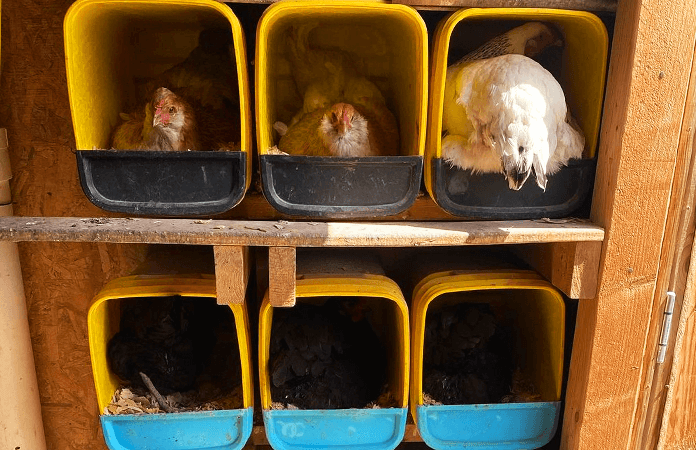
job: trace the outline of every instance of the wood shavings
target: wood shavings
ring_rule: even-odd
[[[208,224],[212,222],[212,219],[203,220],[199,219],[195,220],[194,219],[193,223],[198,224]]]
[[[436,406],[443,405],[443,403],[436,400],[432,398],[429,394],[424,392],[423,395],[423,405],[428,406]]]
[[[241,408],[243,395],[242,386],[238,386],[229,395],[224,395],[218,392],[214,400],[202,401],[201,398],[211,398],[209,393],[203,393],[195,391],[190,391],[182,393],[176,392],[162,397],[173,413],[186,412],[209,411]],[[160,414],[166,412],[160,406],[152,393],[144,389],[123,387],[115,392],[110,404],[104,408],[103,415],[144,414]]]
[[[212,229],[219,229],[217,230],[224,229],[227,227],[224,225],[217,225],[212,227],[214,228]]]
[[[273,146],[267,150],[267,154],[272,155],[281,155],[288,156],[288,153],[281,151],[277,146]]]

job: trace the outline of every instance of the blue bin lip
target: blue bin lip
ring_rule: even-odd
[[[150,450],[150,447],[128,447],[119,442],[118,436],[113,432],[113,428],[105,426],[111,423],[115,424],[133,422],[141,422],[141,426],[154,422],[159,423],[170,422],[172,429],[172,434],[180,433],[178,423],[192,419],[202,423],[209,419],[223,419],[228,417],[232,420],[235,420],[238,431],[238,438],[227,446],[205,447],[196,446],[192,447],[177,447],[182,449],[195,450],[239,450],[245,445],[251,435],[253,427],[253,405],[247,408],[224,410],[198,411],[171,413],[141,414],[100,415],[100,421],[104,438],[108,448],[112,450]],[[218,430],[214,427],[208,427],[211,433],[225,433],[225,430]]]
[[[430,447],[435,449],[500,450],[516,450],[538,448],[548,443],[555,436],[560,414],[561,401],[551,402],[479,404],[457,405],[418,405],[417,410],[417,424],[420,435],[425,443]],[[503,430],[496,437],[487,441],[476,440],[471,436],[462,431],[456,439],[443,439],[433,434],[430,430],[428,416],[429,412],[437,412],[446,415],[450,413],[471,415],[467,420],[470,424],[478,421],[481,429],[485,428],[492,429],[492,433],[496,433],[497,429]],[[536,427],[536,432],[530,430],[529,434],[520,439],[511,439],[505,435],[506,428],[504,421],[495,423],[485,420],[484,414],[495,412],[511,415],[518,413],[518,418],[523,419],[526,414],[533,414],[540,411],[546,412],[546,420]],[[460,421],[445,424],[450,430],[461,430]]]
[[[377,408],[371,409],[363,408],[296,410],[264,410],[263,415],[266,435],[270,445],[276,450],[305,450],[361,448],[367,450],[390,450],[395,448],[403,439],[408,412],[408,408]],[[363,433],[357,435],[370,433],[370,419],[379,419],[389,415],[394,418],[394,427],[391,435],[388,440],[383,440],[358,444],[338,439],[332,442],[331,438],[316,442],[316,444],[295,444],[280,436],[276,428],[276,419],[293,418],[308,424],[313,420],[321,421],[325,424],[344,422],[354,423],[362,428]]]

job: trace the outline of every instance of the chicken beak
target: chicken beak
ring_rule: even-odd
[[[339,121],[336,127],[338,134],[342,135],[346,133],[351,127],[350,123],[346,121]]]
[[[162,124],[161,116],[158,114],[154,116],[153,123],[153,127],[157,127],[157,126]]]
[[[504,173],[506,180],[508,181],[509,189],[517,191],[520,190],[529,176],[529,172],[520,172],[515,169],[510,170]]]

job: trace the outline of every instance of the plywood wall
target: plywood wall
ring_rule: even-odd
[[[71,0],[13,0],[2,3],[2,30],[1,43],[2,71],[0,83],[0,127],[7,128],[13,174],[12,187],[14,214],[25,216],[105,216],[104,212],[91,205],[81,192],[72,148],[74,143],[65,75],[62,22]],[[86,314],[93,297],[107,280],[130,272],[142,258],[145,247],[125,245],[53,243],[22,243],[20,251],[47,443],[50,450],[106,450],[99,423],[88,348]]]

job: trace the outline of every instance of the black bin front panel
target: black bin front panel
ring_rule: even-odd
[[[165,215],[196,215],[221,213],[235,206],[243,197],[245,189],[246,154],[242,152],[157,152],[135,151],[77,151],[78,167],[83,190],[92,203],[105,210],[138,214]]]
[[[497,220],[511,220],[565,217],[581,207],[592,189],[596,164],[595,159],[571,160],[568,165],[549,177],[545,191],[538,187],[532,174],[519,191],[510,190],[507,182],[502,174],[496,173],[473,174],[470,170],[463,170],[455,167],[440,158],[432,159],[434,182],[435,199],[439,205],[449,213],[470,218]]]
[[[278,210],[289,215],[314,216],[331,218],[384,216],[398,213],[408,208],[414,201],[419,191],[422,173],[422,156],[401,156],[354,158],[346,158],[301,156],[263,155],[261,159],[263,187],[266,198]]]

